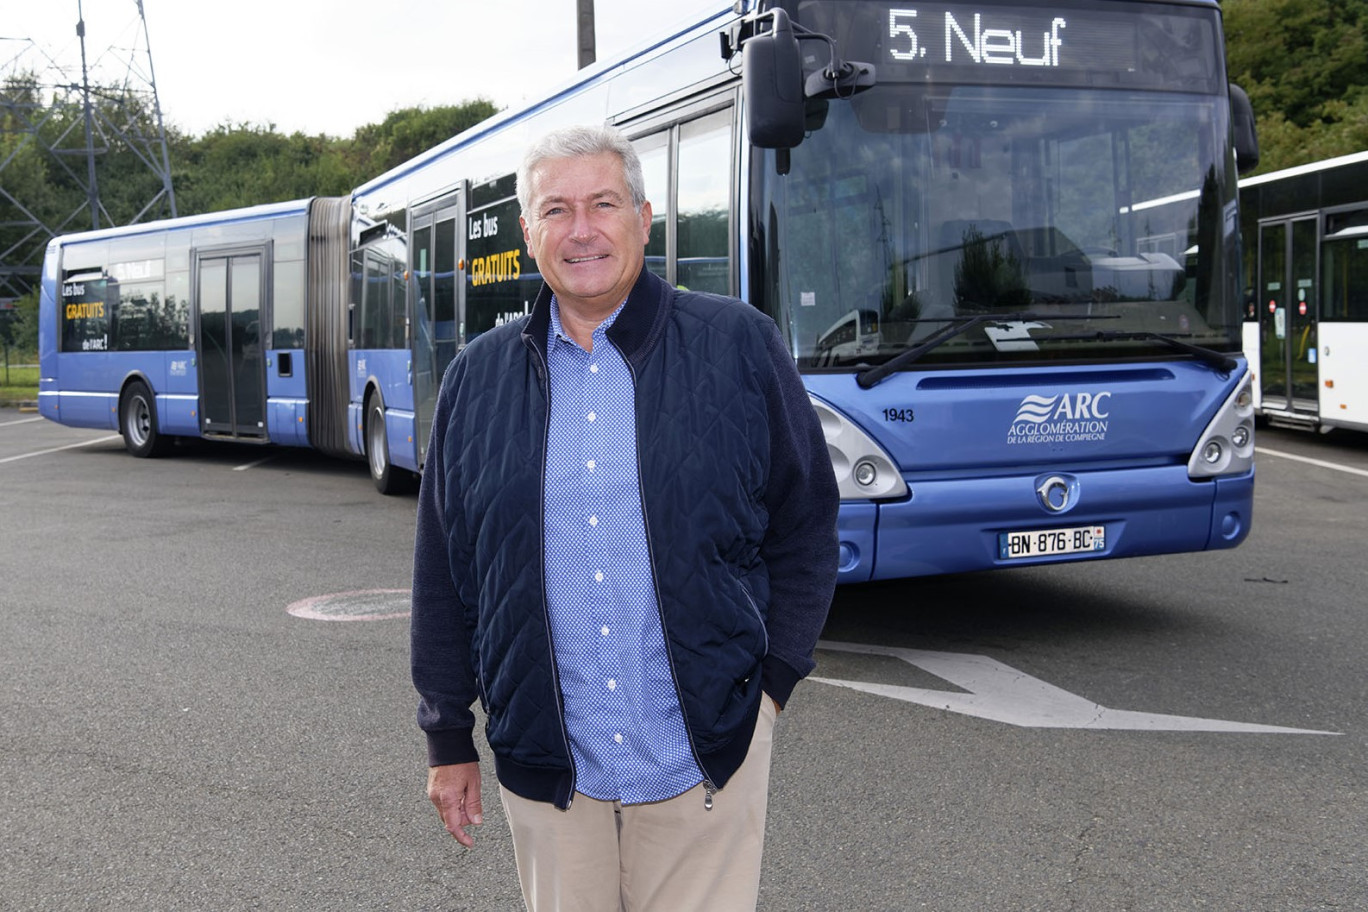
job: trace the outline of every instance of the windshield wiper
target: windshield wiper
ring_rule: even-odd
[[[1108,319],[1113,318],[1084,315],[1068,315],[1039,313],[1027,311],[1001,314],[978,314],[970,316],[922,320],[911,322],[943,322],[947,324],[934,332],[919,344],[901,352],[888,361],[859,373],[856,377],[857,384],[863,389],[869,389],[893,373],[916,361],[923,355],[953,338],[981,325],[1081,319]]]
[[[1104,341],[1149,340],[1156,341],[1169,347],[1193,356],[1223,373],[1230,373],[1238,367],[1238,362],[1230,355],[1190,343],[1176,337],[1151,331],[1099,331],[1094,333],[1074,335],[1053,335],[1036,337],[1036,342],[1057,341]]]

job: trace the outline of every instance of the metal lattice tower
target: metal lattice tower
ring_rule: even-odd
[[[130,19],[121,31],[105,36],[87,35],[82,0],[73,0],[73,36],[63,47],[48,46],[33,38],[5,36],[6,26],[0,22],[0,303],[23,294],[36,284],[46,243],[55,235],[176,215],[166,137],[157,91],[142,0],[94,0],[109,7],[127,6]]]

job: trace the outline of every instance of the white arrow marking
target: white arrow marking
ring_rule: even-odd
[[[895,657],[958,686],[968,693],[814,677],[810,680],[1023,727],[1038,728],[1073,728],[1103,730],[1182,731],[1337,735],[1341,733],[1280,727],[1200,718],[1111,709],[1070,693],[985,656],[821,641],[818,649]]]

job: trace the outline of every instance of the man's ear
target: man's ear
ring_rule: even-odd
[[[649,243],[649,239],[652,222],[652,209],[649,201],[643,201],[641,208],[641,215],[643,223],[643,245]]]
[[[533,247],[531,233],[527,221],[524,217],[520,216],[519,222],[522,229],[524,242],[531,258],[536,260],[536,253]]]

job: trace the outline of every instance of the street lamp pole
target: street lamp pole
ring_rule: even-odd
[[[577,0],[578,68],[583,69],[593,64],[596,59],[594,10],[594,0]]]

